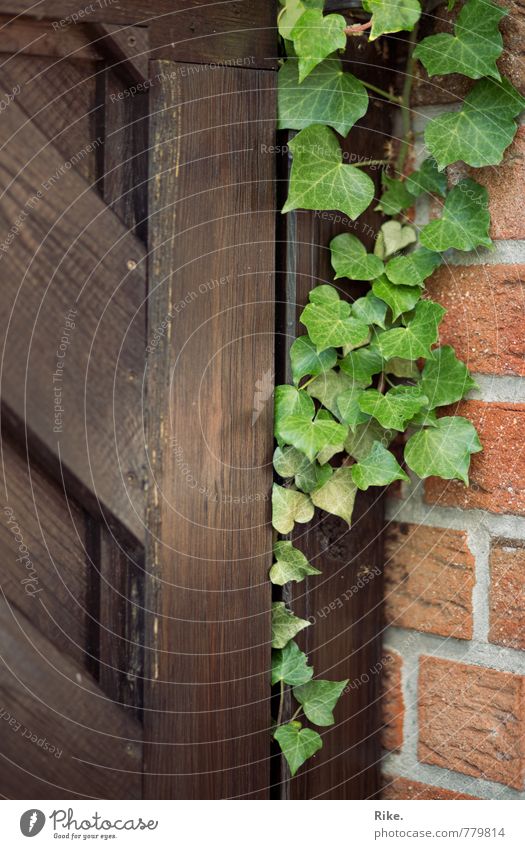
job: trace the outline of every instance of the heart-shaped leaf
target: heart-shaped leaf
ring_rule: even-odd
[[[422,247],[410,253],[392,258],[386,265],[386,275],[392,284],[406,286],[423,286],[425,279],[432,274],[435,269],[441,264],[441,258],[440,254]]]
[[[460,416],[439,418],[436,427],[422,429],[409,438],[404,453],[406,463],[421,479],[434,475],[446,479],[458,479],[468,485],[468,473],[470,462],[470,455],[482,450],[476,430],[470,421]]]
[[[313,668],[308,665],[307,656],[303,653],[295,642],[292,639],[283,649],[275,650],[272,654],[272,677],[271,682],[273,686],[281,681],[291,686],[295,686],[303,684],[309,681],[313,675]]]
[[[378,441],[386,447],[391,441],[393,436],[392,431],[386,431],[375,419],[371,419],[367,423],[357,426],[353,432],[351,431],[345,443],[345,449],[349,455],[360,462],[367,457],[372,449],[375,442]]]
[[[399,221],[389,221],[381,226],[374,248],[374,254],[383,259],[385,259],[415,242],[417,238],[414,228],[408,225],[403,226]]]
[[[278,743],[289,766],[291,775],[294,776],[302,764],[309,758],[322,748],[322,740],[319,734],[311,729],[307,728],[302,728],[301,723],[294,721],[288,724],[278,727],[274,733],[274,738]]]
[[[472,389],[477,388],[477,384],[471,377],[468,369],[464,363],[457,358],[453,348],[449,346],[444,346],[433,351],[434,359],[427,362],[422,372],[421,389],[429,399],[429,408],[433,408],[454,403],[462,398]]]
[[[276,561],[270,570],[269,576],[272,583],[276,585],[282,586],[290,581],[302,581],[306,576],[313,575],[318,575],[322,573],[310,565],[307,559],[301,551],[293,546],[291,542],[287,541],[277,541],[274,545],[274,556]]]
[[[305,12],[309,8],[316,8],[322,10],[324,5],[324,0],[284,0],[280,0],[283,7],[280,11],[278,17],[278,27],[279,33],[285,40],[290,40],[292,36],[292,32],[299,19]]]
[[[342,422],[354,430],[359,425],[369,420],[371,416],[362,412],[359,406],[359,400],[364,390],[358,386],[352,386],[337,397],[337,403],[339,410],[339,417]]]
[[[352,466],[352,476],[355,483],[359,489],[366,490],[371,486],[384,486],[389,484],[396,480],[410,480],[398,463],[394,455],[379,442],[375,441],[373,445],[372,449],[368,455],[358,463]]]
[[[337,236],[330,242],[331,258],[332,265],[336,273],[335,280],[343,277],[353,280],[360,280],[367,281],[373,279],[383,272],[384,267],[380,258],[372,254],[368,254],[365,247],[359,239],[350,233],[344,233]]]
[[[410,386],[400,385],[391,389],[383,395],[375,389],[368,389],[363,391],[359,398],[359,406],[362,411],[374,417],[384,428],[404,431],[406,424],[420,409],[428,404],[428,398],[422,394],[419,386]]]
[[[328,348],[349,345],[356,346],[367,341],[369,333],[368,325],[352,316],[350,304],[344,300],[331,303],[311,303],[306,306],[300,317],[300,321],[306,326],[310,337],[317,347],[319,353]]]
[[[414,313],[405,328],[394,328],[379,335],[377,339],[377,346],[383,357],[387,360],[397,357],[404,359],[413,360],[423,357],[431,358],[430,347],[438,340],[438,326],[446,310],[438,304],[431,301],[420,301],[415,308]]]
[[[346,21],[341,15],[331,14],[324,16],[320,9],[309,9],[300,16],[292,31],[291,35],[298,58],[299,82],[303,81],[314,68],[333,52],[344,49],[346,45],[346,37],[345,33]]]
[[[372,27],[370,35],[371,41],[386,33],[393,33],[405,30],[412,31],[422,12],[418,0],[363,0],[362,5],[364,10],[372,14]]]
[[[350,527],[356,493],[356,487],[353,481],[350,468],[342,467],[336,470],[328,482],[318,489],[313,491],[310,496],[314,505],[333,515],[341,517]]]
[[[428,157],[423,162],[420,168],[407,177],[406,182],[408,191],[416,198],[423,194],[434,193],[445,197],[447,186],[447,178],[446,174],[439,171],[436,161],[432,157]]]
[[[339,419],[339,414],[338,397],[347,389],[352,386],[352,380],[347,374],[331,370],[319,376],[308,386],[307,391],[312,397],[320,401],[325,408]]]
[[[488,209],[488,194],[485,188],[469,178],[461,181],[449,192],[446,199],[441,218],[432,221],[423,228],[420,234],[420,240],[423,245],[432,251],[444,251],[450,248],[454,248],[464,251],[470,251],[479,246],[490,247],[492,242],[488,234],[490,222],[490,215]]]
[[[315,407],[311,398],[303,391],[297,390],[295,387],[287,385],[280,385],[275,388],[274,411],[274,432],[275,436],[279,441],[285,442],[280,433],[280,424],[283,419],[291,415],[298,415],[312,418],[315,412]]]
[[[368,386],[372,381],[372,376],[381,372],[384,360],[379,352],[368,348],[361,348],[347,354],[339,363],[341,370],[352,379],[353,383],[362,387]]]
[[[293,613],[287,609],[283,602],[274,602],[272,605],[272,648],[282,649],[299,632],[310,625],[308,621],[295,617]]]
[[[397,215],[401,210],[407,209],[414,205],[415,201],[415,196],[410,192],[408,182],[389,177],[383,173],[382,181],[384,189],[379,203],[375,209],[381,211],[386,215],[391,216]]]
[[[295,522],[305,523],[311,520],[314,514],[314,508],[309,496],[301,492],[274,484],[272,488],[272,523],[274,528],[280,533],[284,535],[290,533],[293,529]]]
[[[314,680],[294,688],[294,697],[301,705],[306,716],[310,721],[319,726],[328,726],[334,724],[333,710],[345,687],[348,683],[348,679],[342,681]]]
[[[292,445],[309,458],[312,462],[325,445],[334,445],[344,441],[347,434],[347,428],[336,422],[333,418],[317,417],[313,420],[304,416],[292,415],[281,421],[280,432],[288,444]]]
[[[319,375],[333,367],[337,360],[337,351],[333,348],[328,348],[318,353],[315,344],[306,334],[297,338],[292,345],[290,351],[290,355],[294,384],[298,385],[302,377],[308,375],[312,376]]]
[[[385,275],[383,275],[373,282],[372,289],[375,296],[383,300],[390,308],[392,312],[392,319],[395,321],[402,314],[413,309],[421,297],[421,291],[419,287],[413,286],[393,285]]]

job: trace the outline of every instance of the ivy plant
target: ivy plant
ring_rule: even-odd
[[[422,7],[418,0],[363,0],[361,20],[351,23],[338,14],[324,14],[323,0],[280,0],[278,24],[286,55],[278,75],[278,128],[295,132],[289,144],[292,158],[288,197],[282,211],[338,209],[354,221],[374,202],[375,186],[364,167],[378,162],[345,163],[337,134],[345,138],[368,109],[368,90],[402,107],[403,136],[395,163],[385,159],[381,195],[374,203],[386,217],[371,253],[354,234],[344,232],[333,238],[329,246],[336,285],[315,285],[299,318],[305,330],[290,347],[293,384],[275,388],[275,471],[279,481],[272,490],[273,526],[280,536],[290,536],[296,524],[310,522],[317,508],[350,523],[357,491],[408,480],[408,471],[422,479],[432,476],[468,483],[470,457],[483,449],[471,421],[445,409],[463,398],[476,384],[451,346],[439,344],[439,326],[446,310],[427,296],[424,283],[443,261],[443,253],[452,248],[462,252],[491,247],[487,190],[470,176],[449,188],[445,167],[460,160],[473,168],[499,164],[516,131],[516,119],[525,102],[497,67],[503,47],[499,24],[506,13],[491,0],[467,0],[458,14],[453,34],[439,34],[416,41]],[[272,613],[272,684],[280,687],[280,705],[273,733],[293,774],[322,747],[322,737],[311,725],[322,728],[333,724],[335,707],[348,681],[320,680],[295,639],[310,623],[295,616],[284,601],[276,601]],[[415,60],[419,60],[429,75],[462,74],[475,81],[459,110],[433,117],[425,131],[426,154],[419,169],[407,174],[406,161],[410,146],[409,107]],[[340,58],[348,37],[376,38],[406,30],[409,51],[406,81],[400,98],[345,71]],[[276,539],[270,580],[279,587],[321,574],[291,540]],[[425,192],[441,203],[441,214],[417,232],[402,214]],[[290,687],[297,707],[291,718],[283,721],[284,693]],[[352,281],[368,282],[369,291],[357,298]],[[390,450],[393,439],[404,440],[404,457]]]

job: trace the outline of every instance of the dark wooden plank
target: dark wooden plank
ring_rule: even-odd
[[[118,69],[122,77],[133,83],[141,84],[149,81],[148,67],[149,59],[149,44],[148,29],[144,27],[129,27],[123,28],[113,24],[93,24],[93,30],[96,36],[96,47],[108,56],[111,64]]]
[[[91,44],[92,39],[84,26],[78,26],[64,28],[58,32],[53,26],[53,22],[48,20],[36,20],[28,17],[10,18],[5,15],[0,15],[0,53],[51,57],[58,58],[68,57],[77,60],[98,60],[102,57],[96,47]]]
[[[236,0],[211,4],[198,0],[155,0],[154,4],[145,0],[115,0],[107,5],[94,3],[79,9],[78,0],[42,0],[36,3],[32,0],[3,0],[2,12],[9,14],[27,14],[34,17],[49,18],[67,28],[67,16],[77,15],[76,23],[101,22],[112,24],[149,26],[152,58],[194,62],[238,63],[247,67],[277,67],[275,22],[278,4],[272,0]]]
[[[20,432],[20,422],[27,422],[26,431],[44,463],[76,490],[88,509],[106,511],[137,539],[143,536],[143,480],[144,442],[142,424],[141,376],[143,371],[145,270],[143,246],[80,176],[66,166],[67,162],[14,101],[3,115],[0,167],[5,190],[0,210],[3,232],[9,234],[1,252],[0,274],[3,290],[0,325],[5,341],[2,380],[3,417],[15,432]]]
[[[0,704],[4,712],[0,749],[0,784],[4,797],[17,799],[90,798],[141,798],[141,728],[133,718],[104,695],[84,669],[62,654],[44,638],[28,619],[1,598],[0,603]],[[54,752],[45,746],[46,742],[59,750]]]
[[[67,499],[58,486],[48,479],[5,439],[2,445],[2,464],[0,479],[3,494],[2,521],[0,525],[0,551],[1,571],[0,580],[3,594],[21,610],[56,647],[83,663],[86,649],[86,629],[87,566],[84,542],[84,515],[75,503]]]
[[[171,65],[154,63],[153,72],[165,71],[166,83],[152,90],[151,239],[148,351],[149,458],[151,468],[147,569],[151,576],[146,604],[148,642],[145,703],[145,790],[147,798],[264,798],[268,795],[270,619],[270,592],[266,574],[271,564],[270,491],[272,475],[272,398],[256,398],[258,380],[272,384],[274,317],[274,168],[273,157],[262,152],[274,138],[274,77],[270,73],[223,69],[182,78]]]

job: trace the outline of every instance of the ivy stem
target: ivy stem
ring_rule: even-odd
[[[377,391],[381,394],[383,394],[385,389],[386,383],[386,376],[384,372],[382,372],[380,376],[377,388]]]
[[[402,105],[402,98],[396,95],[394,95],[380,88],[369,82],[362,80],[360,80],[364,86],[384,98],[398,106]]]
[[[372,20],[369,20],[368,22],[360,24],[356,23],[348,26],[343,30],[346,35],[358,35],[372,27]]]
[[[277,728],[281,725],[284,706],[285,685],[283,679],[280,682],[280,696],[278,713],[277,720]]]
[[[387,165],[390,161],[387,159],[378,159],[376,160],[369,160],[362,162],[358,163],[354,163],[354,167],[366,167],[374,165]]]
[[[402,94],[400,100],[401,109],[402,131],[403,135],[395,165],[395,170],[398,175],[402,173],[406,160],[410,146],[409,139],[411,127],[410,114],[410,100],[414,79],[415,61],[413,56],[413,52],[416,45],[418,30],[418,24],[416,24],[408,39],[409,50],[405,77]]]
[[[307,386],[315,380],[316,376],[317,375],[310,377],[303,385],[299,387],[300,390],[304,390]]]
[[[299,706],[298,708],[293,715],[290,720],[290,722],[294,721],[297,717],[302,711],[302,706]]]

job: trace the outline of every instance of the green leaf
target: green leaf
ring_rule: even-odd
[[[419,19],[421,12],[421,6],[417,0],[363,0],[362,4],[364,10],[372,14],[372,28],[369,37],[371,41],[386,33],[393,33],[405,30],[411,31]]]
[[[438,421],[435,410],[430,410],[426,408],[422,408],[410,421],[406,427],[416,427],[425,426],[436,427]]]
[[[301,723],[295,721],[288,724],[278,727],[274,733],[274,738],[278,743],[289,766],[291,775],[294,776],[304,762],[322,748],[322,740],[319,734],[311,729],[307,728],[302,728]]]
[[[269,575],[271,582],[275,585],[282,586],[290,581],[301,582],[306,576],[313,575],[318,575],[322,573],[310,565],[307,559],[301,551],[293,546],[291,542],[287,541],[277,541],[274,545],[274,554],[276,561],[270,570]]]
[[[374,195],[374,184],[370,177],[354,165],[342,163],[342,152],[336,137],[328,127],[320,125],[313,125],[299,132],[289,145],[293,157],[288,198],[283,209],[283,213],[299,208],[315,210],[340,210],[354,220],[370,205]]]
[[[390,443],[394,434],[390,431],[385,430],[375,419],[371,419],[370,421],[357,427],[353,433],[351,431],[345,442],[345,449],[349,455],[360,462],[367,457],[372,449],[375,442],[378,441],[385,446]]]
[[[389,177],[384,173],[381,180],[385,188],[380,201],[375,209],[381,211],[386,215],[393,216],[397,214],[402,210],[406,209],[414,205],[415,201],[415,197],[410,191],[407,181],[403,181]]]
[[[352,314],[360,321],[368,325],[376,325],[384,329],[387,309],[384,302],[370,290],[365,296],[358,299],[352,305]]]
[[[306,493],[309,493],[321,486],[329,480],[333,473],[333,468],[327,464],[322,465],[316,461],[312,463],[307,461],[308,465],[300,470],[295,477],[295,484],[297,488]],[[322,454],[325,449],[324,447],[318,456]]]
[[[478,388],[476,383],[471,377],[468,369],[464,363],[457,358],[453,348],[449,346],[443,346],[433,351],[434,359],[427,361],[422,373],[421,389],[429,399],[429,408],[433,408],[454,403],[464,397],[471,389]]]
[[[514,119],[524,108],[525,100],[505,78],[500,82],[488,79],[481,79],[474,87],[466,98],[460,111],[445,113],[428,122],[425,131],[425,142],[441,169],[452,163],[460,160],[474,167],[500,164],[505,150],[513,140],[517,128]]]
[[[314,672],[313,668],[308,666],[308,662],[306,654],[301,651],[299,647],[294,641],[290,641],[283,649],[279,649],[272,652],[272,674],[271,683],[274,685],[281,681],[291,686],[295,686],[303,684],[309,681],[312,677]]]
[[[446,311],[442,306],[431,301],[419,301],[415,309],[414,314],[407,324],[406,328],[395,328],[381,334],[377,340],[377,345],[384,358],[388,360],[397,357],[404,359],[414,360],[423,357],[431,358],[430,346],[438,340],[438,327],[441,320]]]
[[[308,621],[295,617],[293,613],[286,608],[284,602],[274,602],[272,605],[272,622],[271,626],[272,630],[272,648],[281,649],[302,630],[310,625]]]
[[[306,716],[310,721],[319,726],[328,726],[333,724],[335,720],[332,712],[345,687],[348,683],[348,679],[341,681],[315,680],[293,688],[293,694],[295,698],[301,705]]]
[[[421,430],[411,436],[406,445],[404,454],[406,463],[421,479],[434,475],[446,479],[458,479],[468,485],[468,473],[470,462],[470,455],[482,450],[476,430],[470,421],[460,416],[439,418],[436,427]]]
[[[486,189],[469,178],[459,182],[447,195],[441,218],[430,222],[422,230],[420,234],[420,240],[423,245],[431,250],[444,251],[452,247],[464,251],[470,251],[479,246],[490,247],[492,242],[488,234],[490,222],[490,215],[488,209],[488,194]]]
[[[282,66],[278,74],[278,129],[290,129],[301,130],[313,124],[322,124],[330,126],[342,136],[346,136],[355,123],[366,113],[368,106],[368,95],[365,87],[356,77],[343,71],[341,62],[337,59],[328,59],[317,66],[302,83],[298,83],[298,67],[296,59],[288,59]]]
[[[383,300],[390,308],[392,312],[392,317],[394,321],[403,313],[412,310],[421,298],[421,291],[419,287],[413,286],[394,285],[383,275],[372,283],[372,290],[375,296]]]
[[[299,82],[301,82],[309,75],[311,71],[332,53],[338,50],[343,50],[346,45],[346,37],[345,33],[346,21],[341,15],[331,14],[324,16],[320,9],[309,9],[298,20],[292,31],[291,35],[299,64]]]
[[[372,381],[372,376],[381,372],[383,365],[383,358],[378,352],[367,348],[362,348],[348,353],[339,363],[341,370],[351,377],[353,382],[357,385],[364,387],[368,386]]]
[[[412,173],[406,180],[408,191],[412,193],[416,198],[423,194],[431,193],[445,196],[447,188],[447,179],[446,174],[439,171],[436,161],[431,157],[427,157],[423,162],[419,170]]]
[[[483,77],[494,77],[497,81],[501,79],[496,62],[503,49],[503,42],[499,27],[500,20],[508,13],[489,0],[468,0],[459,13],[455,26],[455,35],[439,34],[424,38],[414,51],[413,56],[421,61],[430,76],[458,73],[473,79],[479,79]]]
[[[280,385],[275,388],[274,405],[274,433],[276,438],[282,442],[284,442],[280,432],[280,424],[283,419],[291,415],[299,415],[312,418],[315,412],[315,407],[313,401],[304,391],[300,391],[294,387],[289,385]]]
[[[332,368],[335,364],[337,360],[337,351],[333,348],[327,348],[318,354],[314,343],[306,334],[297,338],[292,345],[290,351],[290,355],[293,379],[295,384],[299,384],[302,377],[306,375],[318,375]]]
[[[319,453],[317,457],[318,463],[322,466],[327,463],[334,455],[343,451],[344,447],[344,440],[331,444],[327,444]],[[331,420],[330,413],[323,409],[321,409],[317,414],[317,418],[320,419]]]
[[[398,463],[394,455],[379,442],[375,441],[373,445],[371,452],[363,459],[352,467],[352,476],[355,483],[359,489],[366,490],[371,486],[384,486],[389,484],[396,480],[410,480]]]
[[[432,274],[435,269],[441,264],[441,258],[440,254],[422,247],[406,255],[392,258],[386,265],[386,274],[389,280],[395,285],[412,286],[423,286],[425,279]]]
[[[320,401],[322,405],[328,409],[333,415],[339,418],[339,408],[337,402],[338,397],[347,389],[352,385],[352,381],[346,374],[331,370],[319,376],[308,386],[306,391],[314,398]]]
[[[341,467],[336,470],[329,481],[318,489],[313,491],[310,496],[314,505],[333,515],[339,516],[347,522],[350,527],[356,492],[356,487],[353,481],[350,468]]]
[[[272,492],[272,525],[278,532],[284,535],[290,533],[293,529],[295,522],[305,523],[311,520],[314,514],[314,508],[308,495],[289,488],[285,488],[273,483]]]
[[[399,221],[387,221],[381,227],[374,246],[374,254],[382,259],[385,259],[413,243],[417,240],[416,234],[414,228],[408,225],[403,226]]]
[[[407,423],[420,409],[428,404],[428,398],[421,393],[420,387],[400,385],[391,389],[383,395],[375,389],[366,389],[359,398],[359,405],[361,410],[377,419],[384,428],[404,431]]]
[[[308,8],[317,8],[322,10],[324,4],[324,0],[286,0],[281,4],[285,7],[280,10],[278,17],[278,25],[279,33],[285,40],[290,40],[292,36],[292,32],[299,19]]]
[[[383,272],[384,268],[382,261],[376,256],[367,253],[366,248],[356,236],[348,233],[344,233],[337,236],[330,242],[331,262],[336,273],[335,280],[343,277],[353,280],[360,280],[367,281],[373,279]]]
[[[338,291],[334,286],[325,284],[314,287],[309,293],[309,302],[316,304],[328,304],[341,301]]]
[[[337,400],[339,411],[339,417],[343,423],[354,430],[359,425],[369,420],[370,416],[362,412],[359,406],[359,399],[364,390],[358,386],[352,386],[340,395]]]
[[[287,445],[282,448],[278,447],[275,449],[273,457],[273,465],[275,470],[279,476],[285,479],[293,478],[298,473],[308,466],[310,462],[303,454],[292,446]]]
[[[317,417],[313,422],[310,418],[294,415],[283,420],[280,427],[280,431],[287,443],[295,447],[313,461],[318,453],[327,445],[338,444],[346,439],[347,429],[338,423],[331,417],[329,419]]]
[[[319,353],[328,348],[349,345],[356,346],[367,341],[369,333],[368,326],[351,315],[351,305],[345,301],[332,302],[334,303],[311,303],[306,306],[300,317],[300,321],[306,326],[310,337],[317,347]]]
[[[398,377],[402,378],[419,379],[420,373],[416,363],[412,361],[399,358],[393,358],[385,363],[383,370],[386,374],[392,374]]]

